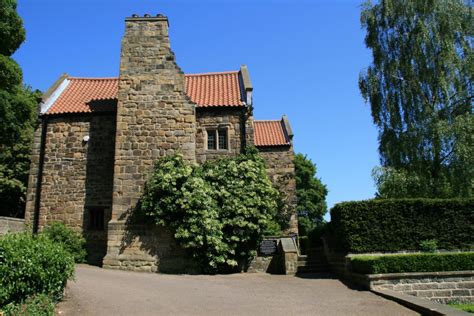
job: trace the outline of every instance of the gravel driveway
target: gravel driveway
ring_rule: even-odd
[[[177,275],[155,274],[110,270],[79,264],[76,269],[76,280],[68,283],[65,300],[58,305],[58,314],[63,315],[231,315],[407,315],[419,315],[393,302],[366,291],[351,290],[338,280],[330,278],[323,279],[261,274],[240,274],[211,276],[201,275]]]

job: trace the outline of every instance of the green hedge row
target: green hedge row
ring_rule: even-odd
[[[455,199],[446,200],[432,199],[376,199],[371,200],[352,202],[346,202],[335,205],[331,210],[331,220],[329,228],[328,239],[332,248],[349,253],[390,252],[408,250],[419,250],[421,242],[428,240],[435,240],[439,249],[472,249],[474,242],[474,199],[465,200]]]
[[[380,256],[366,256],[364,255],[352,257],[350,260],[352,271],[356,273],[367,274],[392,273],[425,272],[458,271],[474,270],[474,252],[467,252],[465,253],[446,253],[426,254],[428,253],[416,254],[384,255]]]

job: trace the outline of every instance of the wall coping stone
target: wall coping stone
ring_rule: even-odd
[[[21,223],[25,221],[24,219],[11,217],[0,216],[0,220],[10,221],[17,222],[21,222]]]
[[[294,239],[290,237],[284,237],[280,239],[281,246],[284,253],[298,253],[298,249],[296,245],[295,244]]]
[[[474,276],[474,270],[470,270],[466,271],[451,271],[429,272],[423,272],[401,273],[397,273],[375,274],[371,274],[365,275],[368,281],[383,279],[391,279],[414,278],[419,278],[428,277],[426,278],[435,277],[447,277],[470,276]]]

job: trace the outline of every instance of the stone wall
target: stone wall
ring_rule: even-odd
[[[370,288],[390,290],[406,294],[429,299],[441,303],[447,303],[452,301],[465,302],[474,302],[474,271],[453,271],[451,272],[410,273],[398,273],[388,274],[368,275],[367,278],[368,285]]]
[[[133,224],[129,222],[118,221],[109,223],[109,227],[108,248],[107,255],[103,262],[103,267],[107,268],[145,272],[181,273],[185,272],[189,273],[198,272],[192,260],[187,257],[183,249],[178,246],[170,231],[163,227],[153,225]]]
[[[284,193],[287,200],[286,201],[289,207],[288,212],[291,216],[290,221],[290,226],[287,232],[298,233],[298,225],[296,211],[296,189],[294,159],[294,154],[292,146],[276,146],[274,147],[259,147],[258,149],[265,162],[266,168],[270,179],[279,190]]]
[[[185,91],[185,81],[184,74],[175,62],[175,56],[170,47],[168,31],[168,21],[166,17],[134,17],[125,19],[125,34],[122,40],[117,110],[117,117],[112,220],[108,223],[111,230],[126,225],[128,215],[132,214],[143,191],[145,183],[152,169],[154,161],[163,156],[181,153],[187,161],[194,162],[196,157],[195,148],[196,121],[195,112],[195,104],[191,102]],[[112,266],[110,262],[120,262],[128,245],[133,248],[133,257],[136,262],[148,261],[150,254],[142,247],[135,247],[131,244],[117,245],[118,240],[124,240],[126,231],[118,228],[114,234],[109,234],[107,253],[104,263],[107,262],[106,266]],[[159,250],[156,259],[160,259]]]
[[[176,63],[174,54],[170,48],[168,32],[168,20],[164,17],[136,17],[125,19],[125,33],[122,42],[117,111],[117,124],[114,177],[113,208],[113,219],[117,220],[130,209],[134,207],[143,192],[143,187],[155,161],[160,157],[181,152],[187,161],[195,161],[195,106],[186,94],[184,74]]]
[[[196,158],[197,162],[202,163],[209,159],[216,159],[228,156],[233,156],[239,154],[243,151],[246,141],[246,130],[245,113],[246,109],[239,108],[205,109],[201,108],[196,111],[197,130],[196,131]],[[211,130],[213,129],[224,129],[227,131],[228,143],[228,150],[207,150],[207,130]]]
[[[86,239],[89,256],[89,262],[99,264],[105,254],[107,234],[107,229],[96,231],[88,230],[88,209],[99,207],[104,210],[105,224],[111,217],[115,126],[115,114],[111,114],[55,117],[48,118],[45,146],[45,154],[41,190],[38,229],[40,230],[46,225],[54,221],[63,222],[76,231],[82,232]],[[28,223],[33,223],[34,214],[34,199],[35,187],[30,184],[25,218]],[[30,176],[37,175],[37,165],[39,157],[34,155],[34,159],[32,167],[36,169]],[[39,147],[39,137],[35,137],[35,148]],[[84,136],[89,136],[89,142],[84,141]]]
[[[0,235],[8,233],[15,233],[24,231],[25,227],[25,221],[22,219],[7,217],[0,216]]]

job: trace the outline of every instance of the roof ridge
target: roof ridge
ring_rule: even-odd
[[[254,122],[281,122],[281,119],[274,119],[272,120],[254,120]]]
[[[120,78],[118,77],[76,77],[70,76],[66,78],[69,80],[117,80]]]
[[[202,76],[211,75],[228,74],[235,74],[239,72],[238,70],[234,70],[230,71],[214,72],[201,73],[187,74],[183,74],[186,76]]]

